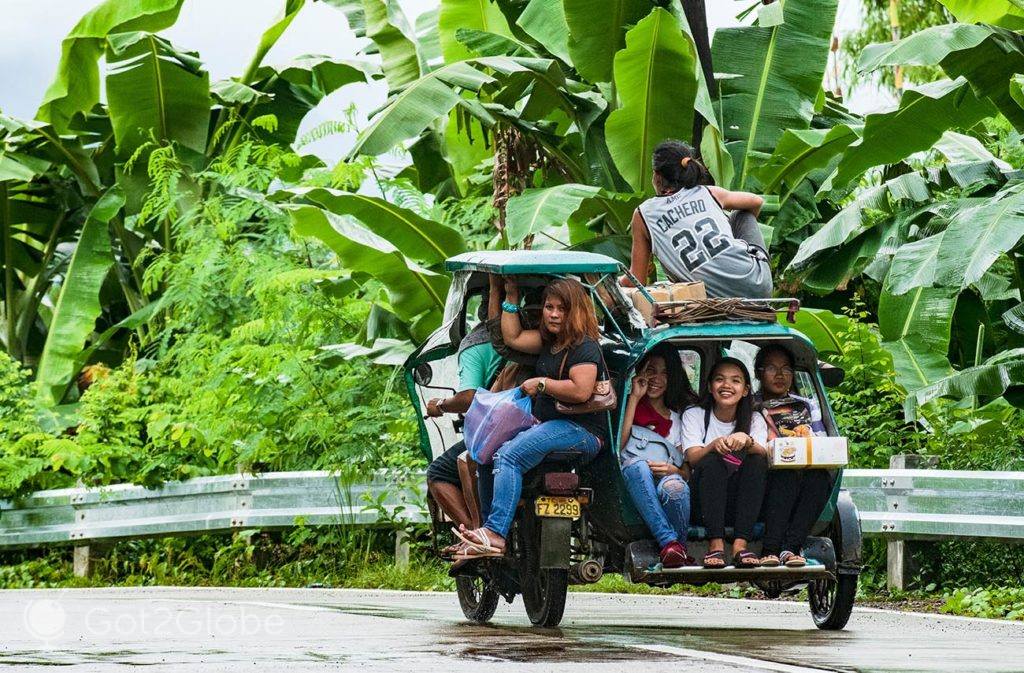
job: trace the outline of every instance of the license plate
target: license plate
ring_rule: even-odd
[[[560,518],[570,518],[574,519],[579,517],[581,513],[581,507],[578,499],[570,497],[560,497],[542,496],[535,499],[535,512],[537,516]]]

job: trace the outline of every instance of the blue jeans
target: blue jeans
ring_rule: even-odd
[[[690,512],[690,493],[688,485],[679,475],[668,475],[657,481],[646,461],[638,460],[622,468],[625,484],[640,514],[661,547],[675,541],[686,544]]]
[[[600,449],[598,438],[572,421],[558,419],[547,421],[522,432],[501,446],[496,453],[490,471],[483,465],[478,473],[478,485],[481,502],[481,511],[486,528],[505,537],[512,523],[521,493],[524,474],[541,463],[546,456],[553,452],[569,451],[581,453],[584,459],[594,457]]]

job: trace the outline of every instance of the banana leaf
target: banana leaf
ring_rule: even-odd
[[[51,123],[58,133],[69,132],[71,119],[75,114],[88,112],[99,101],[100,85],[98,62],[104,51],[107,34],[136,31],[157,31],[171,26],[177,19],[183,0],[105,0],[82,17],[62,42],[61,56],[56,75],[46,91],[36,116],[39,120]]]
[[[466,243],[458,231],[440,223],[427,219],[408,209],[400,207],[381,198],[323,188],[292,190],[292,194],[305,200],[317,204],[338,215],[350,216],[360,221],[367,228],[396,246],[406,257],[428,265],[442,264],[445,259],[466,251]]]
[[[987,199],[980,206],[958,209],[945,230],[927,238],[902,246],[894,258],[889,281],[893,294],[903,294],[916,287],[944,287],[959,291],[980,281],[995,261],[1015,247],[1024,236],[1024,193],[1014,190],[1000,194],[1002,198]]]
[[[202,155],[206,149],[210,112],[209,78],[195,52],[179,52],[168,41],[149,33],[135,32],[109,35],[107,55],[108,70],[105,82],[108,110],[115,137],[118,157],[123,160],[128,158],[142,145],[152,140],[162,143],[173,143]]]
[[[947,24],[924,29],[899,41],[868,45],[858,59],[858,69],[864,72],[899,65],[915,65],[940,66],[951,79],[962,76],[970,82],[977,95],[990,101],[1020,130],[1024,130],[1024,111],[1011,97],[1008,82],[1014,74],[1024,72],[1024,36],[995,26],[960,24]]]
[[[907,173],[877,186],[866,189],[817,231],[802,242],[789,266],[789,271],[798,271],[806,266],[816,257],[826,251],[849,242],[867,230],[871,223],[865,216],[865,210],[890,210],[890,201],[919,203],[928,200],[931,196],[928,183],[922,176],[916,173]]]
[[[461,101],[455,86],[477,92],[485,85],[497,80],[471,66],[469,62],[455,62],[426,74],[390,98],[387,104],[361,133],[349,155],[349,159],[360,154],[377,155],[382,154],[403,141],[416,136],[435,121],[449,113]]]
[[[515,23],[547,50],[551,54],[568,64],[572,63],[568,45],[569,41],[569,29],[562,2],[550,0],[531,0]]]
[[[525,190],[522,194],[511,197],[507,202],[506,217],[506,233],[510,245],[516,245],[528,237],[549,228],[565,225],[585,200],[596,197],[601,192],[600,188],[581,184],[565,184],[547,188]]]
[[[688,133],[693,124],[694,104],[698,89],[696,48],[690,36],[682,32],[675,17],[664,9],[657,8],[626,34],[626,47],[615,56],[614,76],[621,105],[609,115],[605,128],[608,149],[620,173],[636,192],[653,193],[651,156],[656,145],[668,138],[678,137],[681,129]]]
[[[908,418],[916,418],[918,409],[929,402],[942,398],[960,400],[981,397],[994,397],[1005,395],[1008,401],[1018,407],[1022,406],[1024,387],[1024,350],[1019,348],[1003,352],[980,365],[958,371],[912,392],[905,401],[905,411]]]
[[[114,186],[102,195],[90,213],[82,229],[59,293],[36,375],[38,394],[43,403],[50,407],[60,403],[66,389],[76,372],[77,359],[102,310],[99,299],[100,288],[113,262],[108,225],[124,205],[125,199],[119,188]]]
[[[585,79],[595,83],[612,81],[615,55],[625,46],[625,31],[651,12],[652,4],[651,0],[562,0],[565,20],[569,31],[568,50],[572,64]],[[549,0],[549,4],[559,4],[554,0]]]
[[[363,0],[366,36],[372,40],[380,52],[382,63],[382,68],[390,90],[395,91],[414,81],[421,75],[420,62],[415,40],[400,7],[389,0]]]
[[[442,313],[450,281],[446,275],[437,274],[421,266],[408,258],[392,243],[363,226],[350,217],[336,214],[318,206],[310,205],[289,205],[285,207],[289,214],[295,231],[298,235],[316,237],[328,246],[336,255],[342,268],[374,278],[385,287],[395,313],[405,320],[412,320],[425,313]]]
[[[786,130],[781,137],[772,155],[754,172],[754,176],[759,180],[765,193],[786,193],[780,200],[784,201],[800,184],[811,171],[825,167],[848,146],[859,138],[862,128],[845,124],[838,124],[828,129]]]
[[[962,77],[955,80],[944,80],[905,90],[896,109],[888,112],[866,115],[862,138],[848,147],[827,188],[839,189],[847,185],[872,167],[900,162],[916,152],[931,148],[949,128],[969,128],[985,118],[997,113],[992,104],[977,97],[967,81]]]
[[[754,170],[775,147],[786,129],[808,129],[827,63],[838,0],[788,0],[782,4],[783,22],[769,27],[755,26],[717,29],[712,46],[712,58],[718,72],[738,76],[719,79],[721,119],[727,144],[735,162],[738,188],[745,188]]]
[[[991,24],[1014,30],[1024,29],[1024,5],[1018,0],[939,0],[954,16],[959,21],[966,24],[977,23],[984,23]]]
[[[456,33],[459,29],[474,29],[508,37],[513,37],[505,18],[497,4],[487,0],[441,0],[438,27],[441,49],[445,63],[450,64],[473,57],[470,51],[457,40]]]
[[[956,292],[943,288],[932,289],[918,288],[906,294],[898,296],[891,293],[887,285],[883,289],[878,306],[879,328],[882,338],[882,345],[892,356],[896,374],[896,381],[905,391],[910,392],[931,384],[953,372],[948,360],[949,341],[953,314],[957,299]]]

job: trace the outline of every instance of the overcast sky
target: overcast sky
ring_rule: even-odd
[[[3,19],[0,23],[0,109],[6,114],[23,118],[32,118],[52,77],[60,56],[60,42],[84,13],[97,4],[97,0],[3,0]],[[260,35],[281,10],[285,0],[186,0],[176,25],[162,33],[178,47],[199,52],[214,81],[240,74],[250,59]],[[303,54],[322,54],[340,57],[353,57],[362,45],[349,30],[342,13],[320,2],[309,2],[268,56],[266,62],[282,62]],[[383,104],[386,92],[383,82],[375,85],[351,85],[329,97],[304,121],[304,130],[325,120],[341,118],[343,110],[354,102],[364,114]],[[736,25],[735,14],[749,3],[726,0],[710,0],[707,4],[711,31],[722,26]],[[324,140],[307,148],[330,162],[342,156],[349,139]],[[839,27],[856,25],[859,14],[859,0],[840,0]],[[437,0],[399,0],[411,22],[421,13],[437,5]],[[861,110],[876,108],[882,102],[876,94],[869,94],[853,101],[852,107]]]

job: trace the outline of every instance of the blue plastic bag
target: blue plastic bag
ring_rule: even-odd
[[[540,423],[531,413],[531,400],[517,387],[510,390],[493,393],[481,388],[477,390],[470,407],[465,416],[463,430],[466,447],[474,461],[480,464],[490,464],[499,447],[522,431]]]

